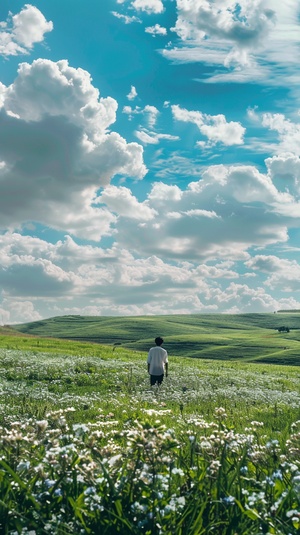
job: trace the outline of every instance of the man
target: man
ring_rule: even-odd
[[[166,350],[161,347],[163,343],[163,339],[160,337],[156,337],[155,342],[156,346],[150,349],[148,355],[147,363],[148,367],[148,372],[150,375],[150,382],[151,386],[156,384],[161,385],[164,375],[164,371],[166,374],[166,378],[168,375],[168,355]]]

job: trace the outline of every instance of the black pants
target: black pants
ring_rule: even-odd
[[[150,375],[150,382],[151,386],[155,385],[157,383],[159,385],[161,384],[163,380],[164,374],[160,375]]]

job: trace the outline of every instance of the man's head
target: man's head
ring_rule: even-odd
[[[157,337],[156,339],[155,337],[155,342],[157,346],[161,346],[163,343],[163,339],[161,337]]]

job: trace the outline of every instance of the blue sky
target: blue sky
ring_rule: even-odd
[[[297,0],[90,0],[39,0],[31,5],[15,0],[2,0],[0,7],[0,309],[1,323],[17,323],[64,314],[115,315],[271,312],[282,309],[300,309],[299,227],[300,223],[300,30],[300,8]]]

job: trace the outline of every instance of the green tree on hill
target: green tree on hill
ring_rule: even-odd
[[[290,331],[289,327],[283,326],[282,326],[277,329],[279,333],[280,332],[285,332],[289,333]]]

